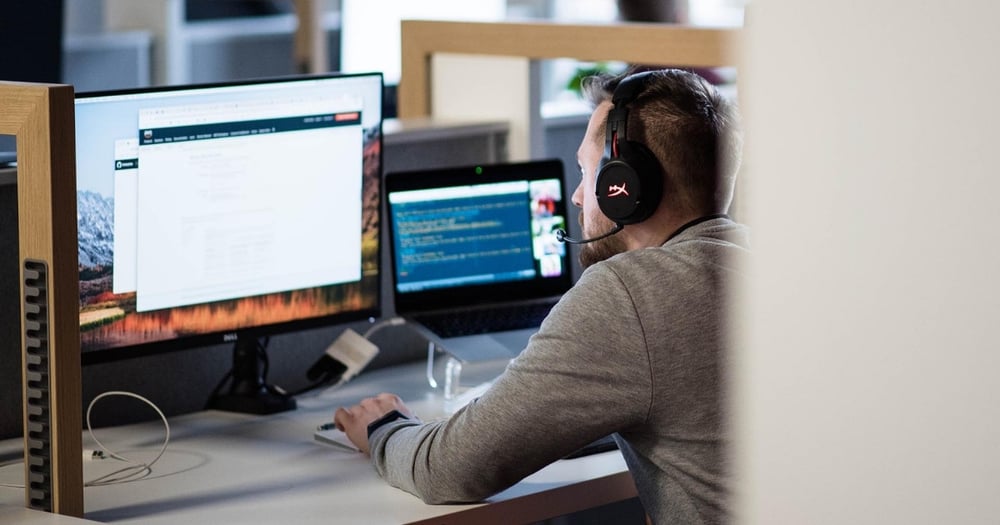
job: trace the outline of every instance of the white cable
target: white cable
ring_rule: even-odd
[[[100,451],[91,451],[92,457],[104,459],[100,456],[101,452],[107,457],[128,463],[131,465],[86,482],[84,486],[99,486],[125,482],[131,480],[140,474],[144,477],[152,472],[151,467],[162,457],[169,443],[170,435],[169,424],[165,415],[154,403],[142,396],[130,392],[120,391],[109,391],[99,395],[92,400],[88,406],[86,417],[87,429],[94,442],[100,447]],[[165,436],[163,444],[155,458],[147,463],[136,462],[110,450],[98,440],[93,431],[90,419],[91,410],[99,399],[116,395],[136,398],[146,403],[154,409],[163,421],[165,429]],[[20,484],[0,483],[0,487],[6,488],[25,489],[24,485]],[[24,462],[22,460],[14,460],[0,464],[0,468]]]
[[[166,417],[160,409],[152,402],[146,398],[134,393],[123,391],[108,391],[97,396],[89,403],[86,415],[87,429],[92,439],[108,457],[131,464],[131,465],[86,482],[85,486],[98,486],[131,481],[139,475],[139,480],[152,472],[151,468],[163,455],[169,443],[170,437],[170,428]],[[155,458],[147,463],[136,462],[110,450],[100,442],[94,433],[91,423],[91,411],[97,401],[105,397],[116,395],[130,397],[143,401],[154,409],[160,417],[164,424],[165,432],[164,442]]]
[[[362,336],[364,339],[368,339],[376,332],[388,326],[398,326],[406,323],[405,319],[401,317],[392,317],[394,318],[385,319],[374,323]]]

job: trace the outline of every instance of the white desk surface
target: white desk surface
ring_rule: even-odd
[[[444,515],[450,523],[510,523],[540,520],[634,497],[636,490],[619,451],[556,462],[489,500],[489,504],[427,506],[414,496],[389,486],[376,475],[366,456],[315,442],[312,435],[316,425],[331,420],[334,409],[386,390],[400,395],[421,419],[429,420],[447,413],[444,398],[426,385],[423,362],[367,372],[342,387],[299,399],[299,409],[266,417],[211,411],[170,418],[171,436],[169,448],[148,477],[134,482],[85,488],[85,519],[101,522],[156,524],[197,523],[361,523],[370,524],[439,523]],[[160,450],[164,426],[158,421],[96,430],[97,437],[112,451],[136,460],[148,461]],[[16,508],[23,505],[23,491],[0,487],[0,523],[20,522],[23,517]],[[117,460],[85,462],[83,479],[90,480],[125,465]],[[496,364],[465,368],[462,384],[473,385],[499,370]],[[23,463],[0,468],[0,483],[23,483]],[[19,449],[22,439],[0,441],[0,453]],[[84,448],[96,448],[88,434],[84,436]]]
[[[0,524],[35,525],[91,525],[97,523],[93,521],[58,515],[42,511],[25,508],[22,503],[19,505],[7,504],[4,497],[4,503],[0,503]]]

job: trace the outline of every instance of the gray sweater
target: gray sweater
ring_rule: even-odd
[[[614,432],[633,477],[644,507],[655,523],[718,523],[727,521],[728,448],[725,404],[727,291],[739,275],[748,245],[748,229],[722,217],[691,226],[660,247],[630,251],[590,267],[554,308],[527,346],[485,394],[446,420],[424,424],[402,419],[374,430],[370,443],[374,467],[385,480],[432,503],[477,501],[501,491],[548,464],[598,438]]]

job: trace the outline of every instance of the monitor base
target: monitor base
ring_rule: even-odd
[[[234,344],[232,369],[213,392],[206,405],[206,409],[211,409],[262,415],[294,410],[297,405],[293,397],[280,391],[275,387],[267,384],[265,378],[268,365],[265,345],[255,338],[248,340],[239,340]],[[229,390],[224,393],[219,392],[229,379]]]
[[[277,413],[296,409],[296,402],[294,398],[284,395],[270,392],[264,389],[255,396],[251,396],[239,394],[225,394],[213,396],[206,405],[206,409],[263,415]]]

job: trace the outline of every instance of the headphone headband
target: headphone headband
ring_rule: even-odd
[[[637,73],[624,78],[619,83],[616,87],[612,95],[612,102],[617,107],[619,103],[627,105],[636,99],[645,89],[655,71],[647,71],[645,72]]]
[[[628,140],[627,120],[629,111],[628,107],[645,89],[653,72],[649,71],[629,76],[621,80],[613,92],[611,101],[613,106],[609,113],[606,129],[607,135],[605,157],[610,158],[617,156],[613,150],[615,141],[622,142]]]

